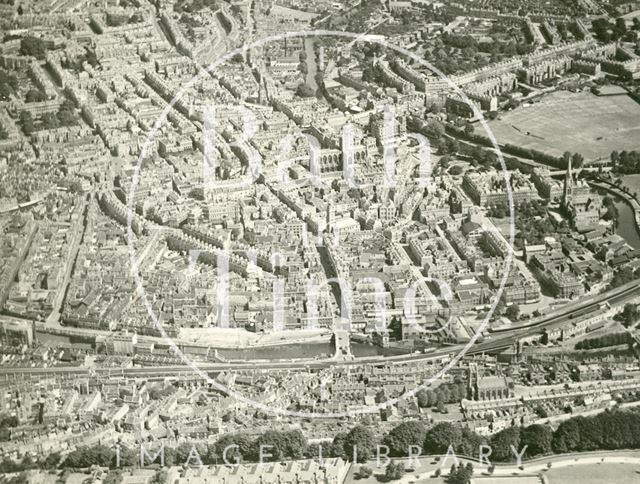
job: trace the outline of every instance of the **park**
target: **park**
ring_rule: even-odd
[[[587,91],[578,92],[556,91],[531,104],[524,103],[520,107],[502,114],[488,124],[500,145],[509,144],[540,151],[555,156],[561,156],[565,151],[574,152],[579,151],[587,162],[609,157],[612,150],[628,150],[637,148],[637,141],[640,137],[640,105],[629,96],[624,94],[598,96]]]

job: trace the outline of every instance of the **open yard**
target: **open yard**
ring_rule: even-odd
[[[589,92],[574,93],[567,91],[557,91],[543,97],[541,101],[527,107],[522,106],[513,111],[502,114],[499,118],[488,123],[499,143],[504,144],[508,143],[534,149],[558,156],[567,151],[581,153],[587,161],[609,156],[612,150],[623,150],[640,149],[640,105],[626,95],[604,96],[596,96]]]

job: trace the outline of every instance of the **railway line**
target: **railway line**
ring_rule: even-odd
[[[628,302],[640,299],[640,283],[634,281],[602,294],[589,298],[576,305],[561,309],[530,323],[492,332],[490,337],[473,345],[466,353],[470,355],[496,352],[509,348],[519,339],[540,333],[543,329],[578,321],[581,317],[589,314],[605,303],[613,307],[623,305]],[[332,359],[272,361],[258,360],[247,362],[214,362],[198,363],[197,368],[211,376],[224,371],[239,371],[318,370],[334,366],[357,366],[381,364],[400,364],[410,362],[437,360],[447,361],[464,349],[464,345],[453,345],[425,354],[412,354],[386,357],[380,356],[360,358],[338,362]],[[36,376],[40,378],[63,376],[71,377],[116,376],[135,378],[163,379],[173,377],[199,377],[193,369],[186,365],[181,365],[120,368],[106,367],[91,368],[83,367],[8,367],[0,368],[0,382]]]

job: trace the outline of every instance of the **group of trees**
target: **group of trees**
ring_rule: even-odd
[[[27,56],[32,56],[40,60],[44,59],[46,54],[46,48],[45,44],[43,40],[39,38],[31,36],[26,36],[21,39],[20,44],[20,54]]]
[[[395,427],[383,438],[382,443],[389,447],[389,455],[393,457],[400,457],[406,455],[408,449],[412,446],[422,447],[425,441],[427,430],[426,426],[418,422],[413,422],[404,422]]]
[[[405,466],[403,462],[392,461],[385,467],[385,476],[386,480],[398,480],[404,475],[405,471]]]
[[[18,87],[18,82],[17,77],[13,74],[0,68],[0,101],[9,100],[12,93],[16,91]]]
[[[17,417],[3,414],[0,414],[0,442],[9,440],[11,435],[11,428],[16,427],[19,423]]]
[[[78,123],[78,119],[73,102],[69,100],[64,100],[57,113],[45,113],[41,116],[40,121],[43,129],[55,129],[64,126],[72,126]],[[23,131],[28,135],[36,131],[36,124],[34,119],[30,112],[26,111],[22,111],[20,114],[20,123],[21,121]]]
[[[486,443],[486,439],[480,436],[468,428],[449,422],[443,422],[435,425],[427,430],[423,447],[423,454],[444,454],[448,452],[450,447],[459,455],[477,456],[480,444]]]
[[[626,174],[635,174],[640,173],[640,151],[632,150],[634,151],[628,151],[624,150],[620,152],[616,151],[612,152],[610,157],[613,165],[612,170],[617,173]]]
[[[536,424],[525,427],[513,427],[505,429],[492,436],[490,440],[490,445],[492,450],[491,459],[498,461],[508,461],[515,459],[513,449],[517,449],[519,452],[524,449],[524,457],[531,458],[541,455],[552,453],[553,432],[550,426]]]
[[[445,132],[445,128],[441,122],[435,119],[430,119],[426,121],[423,127],[424,134],[429,137],[436,140],[440,140],[443,136]]]
[[[523,457],[530,458],[546,454],[601,450],[632,449],[640,448],[640,412],[636,411],[616,410],[608,411],[589,417],[578,416],[565,421],[553,432],[550,426],[536,424],[525,427],[514,427],[503,430],[492,436],[490,440],[492,451],[491,458],[497,461],[512,460],[514,456],[511,446],[520,450],[527,446]]]
[[[606,411],[597,415],[588,417],[575,417],[561,423],[553,434],[552,445],[552,450],[557,453],[576,452],[599,450],[632,449],[640,448],[640,411],[618,411]]]
[[[33,117],[29,111],[22,111],[20,114],[20,121],[22,125],[23,130],[25,134],[29,135],[35,131],[35,121]]]
[[[627,266],[619,269],[615,271],[612,279],[609,284],[609,290],[621,286],[639,278],[640,278],[640,269],[633,270],[635,269]]]
[[[534,160],[540,163],[546,164],[560,168],[566,168],[566,163],[564,159],[533,149],[510,144],[506,143],[502,149],[504,153],[508,153],[512,155]]]
[[[477,456],[481,445],[489,445],[492,450],[490,460],[497,462],[515,460],[514,449],[526,458],[549,454],[582,451],[640,448],[640,412],[631,410],[609,410],[591,417],[575,417],[565,421],[553,432],[551,426],[536,424],[525,427],[509,427],[488,438],[479,435],[467,428],[451,422],[442,422],[429,427],[423,421],[409,421],[401,423],[381,438],[376,437],[369,426],[358,424],[348,432],[337,434],[331,443],[322,444],[322,452],[319,444],[308,445],[306,439],[300,431],[268,431],[258,436],[241,433],[224,435],[213,445],[198,444],[195,448],[188,442],[174,448],[164,447],[164,465],[200,464],[209,465],[224,463],[222,455],[228,447],[227,460],[237,462],[257,462],[260,457],[260,445],[266,446],[263,457],[270,461],[277,461],[324,457],[338,457],[363,463],[375,457],[378,445],[387,445],[392,458],[405,457],[421,448],[423,455],[447,454],[452,449],[458,455]],[[76,449],[67,455],[61,466],[67,468],[85,468],[93,465],[115,468],[117,463],[114,449],[101,445]],[[0,472],[17,472],[36,467],[51,469],[60,465],[60,455],[52,454],[36,464],[30,457],[19,464],[10,459],[0,462]],[[140,449],[120,447],[120,466],[138,466],[140,458]],[[389,480],[398,479],[405,469],[395,462],[387,470]],[[359,473],[360,477],[369,477],[371,470],[362,465]],[[148,456],[154,456],[158,450],[149,445]],[[455,476],[462,473],[456,468]],[[453,480],[448,482],[467,482]]]
[[[496,204],[487,207],[487,214],[489,217],[501,219],[507,217],[509,213],[509,207],[505,204]]]
[[[602,218],[605,220],[610,220],[616,222],[618,218],[619,214],[618,210],[616,206],[613,198],[607,195],[603,199],[603,205],[606,209],[606,211]]]
[[[313,97],[315,96],[315,92],[313,88],[309,85],[306,83],[300,83],[297,88],[296,90],[296,94],[300,97],[306,98]]]
[[[548,207],[536,201],[519,204],[516,208],[515,223],[516,229],[515,244],[518,249],[522,248],[526,240],[526,244],[539,244],[544,242],[545,237],[568,232],[569,228],[568,224],[564,221],[556,224],[548,215]]]
[[[215,11],[220,8],[220,4],[219,0],[179,0],[174,3],[173,7],[174,11],[178,13],[185,12],[193,13],[201,11],[205,8],[209,8],[210,10]]]
[[[448,422],[439,423],[427,429],[423,423],[418,421],[402,423],[383,438],[382,443],[389,446],[391,457],[407,456],[411,445],[419,445],[420,440],[424,434],[422,448],[425,455],[446,454],[450,447],[459,455],[477,456],[480,444],[489,445],[492,450],[491,459],[498,462],[515,460],[513,447],[519,452],[524,449],[524,458],[532,458],[542,455],[575,451],[624,449],[622,448],[640,448],[640,411],[613,410],[591,417],[574,417],[562,423],[555,432],[547,425],[534,424],[526,427],[511,427],[498,432],[488,439],[480,436],[467,428]]]
[[[36,102],[40,102],[46,100],[46,96],[45,93],[37,89],[30,89],[26,94],[25,99],[27,103]]]
[[[615,20],[615,23],[611,23],[607,18],[597,18],[592,21],[592,25],[596,38],[600,41],[606,43],[619,40],[627,34],[628,30],[626,24],[626,19],[620,17]],[[634,21],[634,30],[640,29],[640,23]]]
[[[614,346],[631,343],[634,341],[632,336],[626,332],[615,333],[605,334],[601,336],[585,339],[576,343],[574,348],[577,350],[586,350]]]
[[[54,469],[59,465],[61,457],[59,453],[53,453],[45,456],[36,461],[28,454],[19,462],[7,457],[0,461],[0,474],[23,472],[32,469]]]
[[[56,116],[58,121],[61,126],[71,126],[77,124],[78,120],[78,117],[75,110],[75,106],[73,102],[67,99],[65,99],[62,103]]]
[[[634,325],[640,318],[640,312],[636,303],[628,303],[624,306],[623,310],[617,317],[622,323],[625,327],[629,327]],[[623,334],[628,334],[627,332]]]
[[[584,157],[579,153],[573,153],[573,154],[568,151],[565,151],[562,157],[563,164],[563,168],[567,168],[570,160],[571,160],[572,166],[573,169],[577,169],[582,167],[584,161]]]
[[[516,234],[516,244],[518,244],[518,238],[522,240],[526,239],[528,243],[541,240],[545,237],[557,232],[557,228],[548,218],[548,209],[546,205],[535,200],[519,202],[514,208],[517,233]],[[509,215],[510,211],[507,203],[500,203],[487,207],[487,213],[490,217],[497,218],[504,218]]]
[[[225,463],[223,457],[224,449],[229,448],[226,457],[228,462],[257,462],[260,458],[260,445],[265,446],[263,456],[265,461],[277,461],[303,459],[307,455],[307,441],[299,430],[293,431],[268,431],[256,437],[244,433],[228,434],[220,438],[214,445],[208,446],[200,444],[194,446],[190,443],[185,443],[175,447],[164,447],[164,464],[168,466],[188,464],[212,465]],[[113,448],[101,445],[97,445],[90,447],[81,447],[68,454],[63,463],[64,468],[82,468],[98,465],[102,467],[116,467],[118,462],[117,454]],[[129,448],[122,446],[119,452],[120,466],[138,466],[140,462],[140,448]],[[148,456],[156,456],[160,448],[149,444],[147,451]],[[153,463],[160,463],[159,455]],[[237,448],[228,447],[236,444]],[[153,462],[144,461],[147,465]]]
[[[512,321],[516,321],[519,319],[520,313],[520,308],[518,304],[510,304],[506,309],[504,315]]]
[[[460,402],[462,399],[467,397],[467,391],[466,384],[462,381],[458,379],[457,381],[450,383],[444,383],[433,389],[421,389],[416,395],[419,407],[424,408],[436,407],[439,411],[443,412],[444,404]]]
[[[496,62],[503,58],[527,54],[533,51],[533,45],[527,44],[523,36],[515,29],[503,28],[499,25],[496,29],[492,28],[490,33],[491,39],[486,41],[478,41],[473,36],[450,33],[445,33],[437,40],[429,43],[425,52],[426,58],[442,71],[447,74],[483,67],[492,62]]]
[[[469,484],[474,471],[473,464],[469,462],[466,465],[461,463],[457,466],[453,465],[452,466],[446,480],[446,484]]]
[[[502,41],[496,36],[490,41],[482,41],[478,42],[474,37],[467,35],[444,33],[441,38],[444,44],[464,51],[470,55],[479,52],[489,53],[494,55],[501,54],[508,56],[523,55],[530,54],[533,50],[533,46],[524,42],[517,42],[513,40],[506,41]]]

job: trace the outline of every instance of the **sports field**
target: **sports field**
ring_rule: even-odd
[[[589,92],[574,93],[567,91],[557,91],[543,97],[540,101],[528,106],[522,106],[514,110],[503,114],[497,119],[488,123],[499,143],[503,144],[507,143],[535,149],[557,156],[567,151],[581,153],[587,161],[609,156],[612,150],[623,150],[640,149],[640,105],[626,95],[604,96],[596,96]]]
[[[640,482],[640,471],[638,467],[630,464],[610,464],[604,463],[604,464],[569,467],[558,469],[550,469],[546,474],[549,484],[634,484]]]

